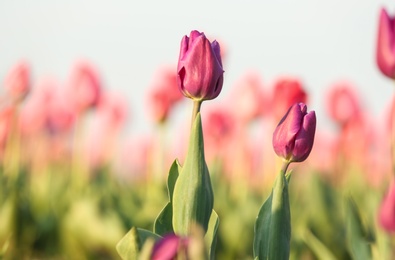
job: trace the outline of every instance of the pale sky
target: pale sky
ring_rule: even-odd
[[[395,13],[394,1],[356,0],[338,0],[324,1],[310,0],[290,1],[199,1],[195,2],[177,1],[84,1],[17,0],[13,1],[0,1],[0,80],[4,79],[5,74],[17,61],[24,59],[31,63],[34,79],[52,75],[65,82],[75,61],[83,57],[92,61],[102,74],[106,88],[121,93],[127,98],[132,112],[131,119],[132,128],[140,130],[150,126],[151,122],[146,115],[145,94],[158,67],[165,64],[176,66],[181,38],[195,29],[204,32],[209,39],[217,39],[224,44],[227,54],[224,66],[225,80],[219,101],[240,77],[250,69],[260,72],[264,83],[268,85],[281,75],[297,76],[302,79],[310,95],[309,109],[316,110],[318,118],[326,118],[323,106],[325,92],[330,85],[339,80],[348,80],[360,89],[363,100],[374,116],[380,116],[391,98],[395,85],[378,71],[375,61],[375,49],[379,7],[386,6],[390,13]]]

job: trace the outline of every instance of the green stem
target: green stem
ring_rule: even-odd
[[[281,173],[285,176],[287,175],[287,171],[289,164],[290,166],[291,161],[284,161],[284,162],[281,169]]]
[[[194,100],[193,107],[192,120],[191,127],[192,127],[197,115],[200,111],[201,106],[202,102],[201,100],[197,101]]]

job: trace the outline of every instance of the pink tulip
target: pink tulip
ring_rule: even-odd
[[[99,74],[96,70],[93,65],[85,61],[81,61],[76,64],[72,72],[71,78],[69,84],[68,95],[71,100],[74,107],[77,113],[79,113],[96,106],[99,102],[101,95],[101,88],[102,88],[99,76]]]
[[[300,80],[296,78],[289,77],[281,78],[275,82],[273,92],[271,104],[274,116],[276,121],[280,120],[282,117],[293,104],[298,103],[306,103],[307,95],[304,89]]]
[[[395,230],[395,183],[392,183],[389,188],[388,192],[385,196],[381,204],[379,211],[379,223],[383,229],[384,229],[388,232],[394,232]]]
[[[314,111],[307,113],[307,106],[302,103],[294,104],[288,111],[276,128],[273,134],[273,147],[277,155],[288,161],[295,162],[301,162],[305,160],[310,153],[313,146],[316,127],[316,117]]]
[[[16,100],[20,100],[24,98],[26,96],[30,89],[30,68],[27,62],[23,61],[19,63],[14,67],[12,69],[6,77],[4,84],[5,87],[8,94],[12,99]]]
[[[350,83],[344,81],[336,83],[332,86],[327,94],[327,110],[331,118],[336,122],[342,125],[353,120],[359,120],[361,116],[361,108],[358,96],[354,88]]]
[[[395,78],[395,21],[394,17],[390,17],[387,12],[383,7],[380,12],[380,16],[379,21],[377,42],[376,51],[376,58],[377,64],[382,73],[386,76],[393,79]]]
[[[192,31],[189,36],[184,36],[181,43],[181,47],[177,71],[177,80],[180,91],[187,97],[199,101],[208,100],[216,98],[221,91],[223,83],[223,75],[224,71],[222,67],[222,63],[220,53],[220,47],[217,41],[210,42],[203,33],[196,31]]]
[[[169,67],[161,67],[158,71],[154,76],[154,80],[148,94],[147,104],[151,117],[157,122],[165,122],[169,116],[174,106],[182,99],[182,95],[178,89],[177,84],[177,76],[175,71]]]
[[[183,259],[187,256],[187,252],[188,240],[189,239],[181,237],[174,234],[170,234],[165,236],[155,244],[152,252],[151,259],[154,260],[165,260],[178,259],[179,256],[182,260]]]
[[[264,94],[263,85],[259,74],[254,72],[248,72],[237,82],[232,91],[230,95],[229,102],[233,105],[230,108],[235,116],[244,122],[248,122],[255,119],[265,111],[266,111],[268,106],[266,98]]]

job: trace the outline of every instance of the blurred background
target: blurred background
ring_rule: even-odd
[[[383,111],[391,96],[391,82],[380,75],[375,65],[375,48],[379,7],[395,8],[392,1],[315,1],[311,0],[293,1],[263,2],[249,1],[242,3],[223,1],[201,1],[197,4],[174,1],[151,3],[132,1],[118,1],[114,3],[106,1],[52,1],[41,0],[33,2],[21,1],[0,1],[0,26],[2,55],[0,65],[0,78],[4,78],[7,71],[15,62],[25,58],[31,65],[34,77],[54,76],[62,81],[66,80],[74,63],[82,58],[92,61],[101,73],[106,88],[116,90],[126,97],[131,111],[130,123],[136,132],[146,132],[150,123],[146,116],[146,106],[141,98],[146,94],[152,81],[152,76],[159,66],[165,64],[176,68],[181,38],[194,29],[202,31],[211,39],[217,39],[226,53],[224,68],[226,72],[223,93],[228,92],[236,80],[248,70],[256,70],[261,74],[265,84],[270,85],[278,76],[287,75],[300,77],[310,94],[309,105],[319,113],[320,123],[327,122],[325,113],[320,105],[325,98],[326,90],[336,81],[344,79],[351,81],[360,90],[366,105],[377,115]]]

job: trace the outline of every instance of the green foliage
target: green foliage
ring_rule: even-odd
[[[204,155],[204,146],[201,119],[200,114],[198,114],[192,127],[190,137],[186,159],[181,171],[175,184],[172,203],[173,205],[173,217],[172,221],[174,230],[177,234],[186,235],[190,233],[191,226],[195,224],[201,225],[206,233],[214,202],[214,197],[208,170]]]
[[[257,217],[254,232],[254,242],[253,246],[254,252],[254,256],[262,260],[289,259],[290,249],[291,228],[290,219],[290,208],[288,194],[288,183],[282,171],[278,175],[274,185],[273,190],[268,198],[262,206]]]

